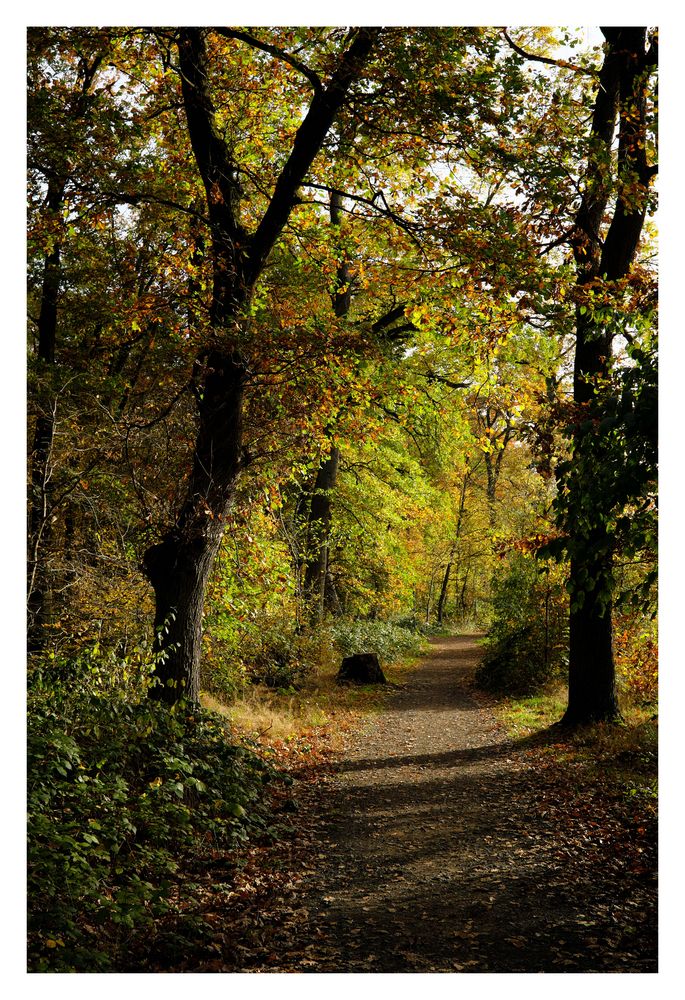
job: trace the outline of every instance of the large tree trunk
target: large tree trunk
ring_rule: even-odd
[[[232,503],[241,465],[242,437],[242,411],[245,375],[244,365],[239,355],[225,356],[214,353],[208,359],[200,406],[199,425],[194,463],[186,499],[175,525],[158,544],[147,550],[144,557],[144,567],[155,594],[156,651],[160,658],[156,668],[157,684],[151,688],[151,697],[173,703],[182,696],[196,702],[199,695],[202,619],[206,588],[222,538],[224,519]]]
[[[612,603],[610,598],[602,598],[597,590],[585,594],[582,603],[570,612],[569,689],[568,705],[563,722],[569,726],[597,721],[612,721],[620,716],[616,692],[612,637]],[[587,558],[582,558],[578,566],[576,560],[571,559],[571,578],[577,577],[580,571],[590,571],[601,587],[611,569],[611,558],[598,559],[593,567]]]
[[[195,703],[199,697],[199,670],[202,634],[202,615],[207,584],[221,540],[221,532],[213,530],[194,540],[167,536],[164,541],[148,550],[145,556],[145,567],[155,593],[155,615],[156,647],[159,658],[155,672],[157,682],[151,689],[151,697],[173,704],[182,696]]]
[[[309,109],[296,134],[290,154],[277,181],[270,202],[254,234],[250,236],[240,222],[241,193],[238,164],[217,123],[210,85],[210,68],[204,28],[182,28],[179,33],[178,46],[182,93],[191,146],[206,192],[212,246],[213,280],[208,348],[198,359],[198,426],[193,464],[185,499],[174,524],[159,543],[146,550],[142,564],[154,590],[157,663],[151,697],[174,703],[183,696],[197,702],[199,688],[202,617],[206,588],[221,541],[224,519],[232,503],[242,464],[243,441],[242,420],[247,365],[237,346],[237,334],[246,334],[251,294],[295,203],[297,192],[341,107],[351,84],[360,76],[379,30],[365,27],[354,31],[332,74],[328,86],[318,85]]]
[[[655,171],[646,164],[646,79],[655,60],[654,46],[646,52],[646,28],[602,28],[608,43],[597,92],[591,132],[592,151],[589,160],[585,192],[576,220],[574,247],[579,291],[598,281],[605,281],[608,294],[613,294],[612,284],[630,273],[644,222],[649,181]],[[609,511],[600,508],[588,513],[593,523],[573,526],[570,577],[571,597],[569,667],[569,702],[562,723],[572,725],[619,718],[612,641],[613,558],[611,541],[605,526]],[[603,387],[610,373],[612,333],[578,305],[576,313],[576,348],[574,372],[574,400],[580,411],[574,438],[574,457],[587,452],[588,436],[601,433],[586,421],[602,400]],[[609,230],[602,241],[601,230],[613,184],[608,165],[617,117],[620,125],[618,157],[619,189]],[[572,509],[581,509],[583,496],[593,492],[580,456],[575,462],[570,481]],[[636,179],[637,187],[630,191],[630,175]],[[601,442],[596,442],[597,454],[601,454]]]
[[[575,725],[598,721],[610,721],[621,717],[616,696],[611,594],[613,587],[613,560],[610,541],[601,519],[603,511],[594,511],[595,521],[589,531],[577,530],[574,539],[574,554],[570,561],[571,610],[569,618],[569,682],[568,705],[563,719],[564,725]],[[595,330],[578,313],[574,387],[574,403],[591,407],[595,400],[595,385],[597,378],[608,376],[611,351],[611,339]],[[586,435],[593,434],[583,421],[577,428],[574,438],[574,448],[578,456],[586,444]],[[575,476],[572,481],[576,490],[583,491],[591,487],[582,476]]]

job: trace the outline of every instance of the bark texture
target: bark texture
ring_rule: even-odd
[[[655,170],[648,166],[646,156],[646,104],[649,73],[656,60],[655,46],[646,49],[647,30],[643,27],[602,28],[608,42],[594,107],[585,193],[576,218],[574,249],[579,292],[601,279],[611,293],[613,283],[629,275],[645,220],[648,187]],[[578,527],[574,534],[570,574],[573,607],[570,618],[569,700],[563,723],[571,725],[618,718],[612,636],[613,553],[611,539],[606,525],[608,510],[598,509],[589,530]],[[576,346],[574,366],[574,400],[579,412],[573,450],[579,454],[589,432],[586,419],[600,398],[600,384],[609,377],[612,345],[612,331],[593,319],[592,311],[578,305],[576,313]],[[619,128],[618,189],[608,230],[603,236],[603,225],[615,181],[610,171],[611,151],[617,120]],[[572,480],[572,489],[590,494],[592,485],[579,476]]]
[[[221,541],[223,526],[244,463],[242,418],[247,368],[243,345],[249,341],[249,303],[256,283],[296,201],[297,192],[335,119],[353,82],[361,75],[380,28],[355,29],[326,86],[317,88],[306,116],[296,134],[290,154],[277,181],[270,202],[255,232],[249,235],[240,220],[242,194],[234,151],[222,137],[216,123],[205,28],[184,28],[179,31],[178,46],[183,103],[193,152],[206,194],[212,252],[213,278],[208,345],[197,361],[198,424],[193,463],[184,500],[174,523],[161,539],[144,554],[143,566],[154,591],[158,684],[151,689],[151,697],[173,703],[184,696],[195,702],[198,697],[203,608],[206,588]]]

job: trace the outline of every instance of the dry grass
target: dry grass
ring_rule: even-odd
[[[325,726],[330,722],[330,716],[320,704],[299,694],[291,695],[280,694],[262,686],[253,686],[242,697],[227,706],[210,695],[203,695],[201,700],[205,707],[226,717],[237,732],[252,739],[283,740],[302,735],[308,731]]]
[[[200,697],[203,706],[224,716],[237,734],[266,745],[275,741],[292,740],[318,732],[326,732],[334,745],[355,719],[364,714],[379,711],[384,702],[388,689],[383,686],[340,686],[335,683],[336,664],[328,663],[308,678],[299,691],[274,690],[262,685],[249,686],[240,697],[226,704],[206,692]],[[406,661],[383,669],[390,684],[401,684],[406,676],[416,666],[416,661]]]

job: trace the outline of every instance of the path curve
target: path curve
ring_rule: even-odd
[[[530,796],[535,781],[527,749],[513,744],[498,724],[493,710],[478,701],[472,685],[473,671],[483,653],[475,636],[434,639],[431,651],[402,688],[393,693],[385,710],[351,735],[326,794],[326,813],[318,866],[298,894],[299,931],[280,970],[322,972],[512,972],[611,971],[611,958],[604,944],[611,927],[611,907],[620,887],[610,881],[602,885],[580,859],[559,862],[559,830],[547,829]],[[655,958],[635,959],[622,955],[620,971],[655,971]]]

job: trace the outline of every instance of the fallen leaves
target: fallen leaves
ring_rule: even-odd
[[[222,859],[206,869],[203,918],[212,928],[210,941],[196,941],[176,966],[160,961],[166,971],[277,972],[410,972],[653,971],[655,964],[654,824],[644,819],[635,803],[615,797],[561,747],[515,746],[495,727],[491,709],[452,713],[448,723],[444,703],[410,717],[412,689],[409,685],[403,695],[403,714],[394,726],[411,728],[411,739],[393,735],[393,725],[364,731],[342,758],[352,766],[338,778],[332,774],[330,745],[311,736],[263,749],[291,779],[274,790],[274,815],[279,817],[278,837],[250,847],[229,874],[221,870]],[[405,766],[403,759],[407,749],[432,763],[423,771]],[[432,681],[424,666],[421,691]],[[457,697],[471,698],[465,687]]]

